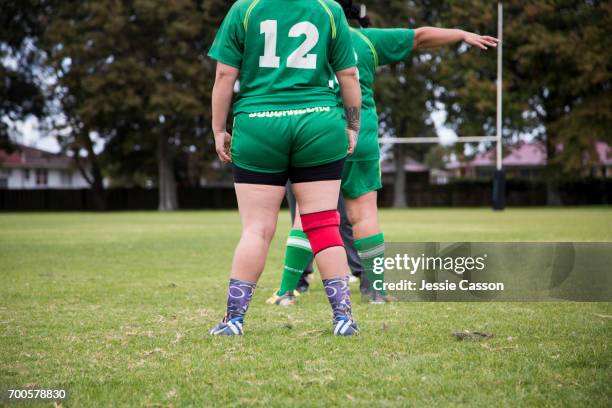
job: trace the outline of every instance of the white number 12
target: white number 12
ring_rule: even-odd
[[[308,53],[317,45],[319,38],[319,33],[317,27],[313,24],[309,22],[301,22],[294,25],[289,31],[288,36],[295,38],[305,35],[306,39],[295,51],[291,53],[287,59],[287,67],[291,68],[306,69],[316,69],[317,63],[317,55]],[[279,68],[280,64],[280,58],[276,55],[277,41],[277,20],[267,20],[260,23],[260,34],[264,34],[264,55],[260,57],[259,66],[266,68]]]

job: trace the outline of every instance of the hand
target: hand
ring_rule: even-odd
[[[232,162],[230,149],[231,145],[231,140],[232,136],[225,130],[214,133],[216,151],[220,160],[224,163],[228,163]]]
[[[353,130],[355,129],[346,128],[348,143],[348,147],[347,151],[348,155],[352,155],[354,152],[357,145],[358,139],[358,133],[360,132]]]
[[[465,35],[464,41],[469,44],[476,47],[486,50],[490,47],[496,48],[499,40],[493,37],[487,36],[482,36],[474,33],[466,32]]]

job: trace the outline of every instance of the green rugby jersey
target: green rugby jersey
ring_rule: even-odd
[[[339,4],[332,0],[238,0],[232,7],[221,25],[208,55],[212,58],[230,66],[240,69],[240,91],[234,104],[234,114],[330,106],[336,105],[336,95],[329,85],[329,78],[333,72],[353,67],[356,63],[351,41],[350,28]]]
[[[380,158],[378,142],[378,119],[373,88],[376,71],[378,67],[406,60],[410,55],[413,48],[415,32],[411,29],[380,29],[376,28],[358,29],[351,28],[353,45],[358,60],[357,64],[362,95],[362,112],[360,138],[355,153],[346,160],[350,161],[373,160]],[[340,105],[343,102],[339,94]]]

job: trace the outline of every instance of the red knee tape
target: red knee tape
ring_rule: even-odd
[[[310,242],[312,249],[314,255],[328,248],[336,246],[343,246],[343,242],[339,231],[340,217],[338,210],[329,210],[320,212],[308,214],[302,214],[301,218],[303,229]]]

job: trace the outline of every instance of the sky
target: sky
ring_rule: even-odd
[[[38,148],[47,151],[56,153],[60,151],[60,147],[55,137],[46,135],[39,131],[39,122],[36,118],[31,116],[27,120],[16,122],[14,124],[16,131],[13,137],[13,141],[25,145]]]

